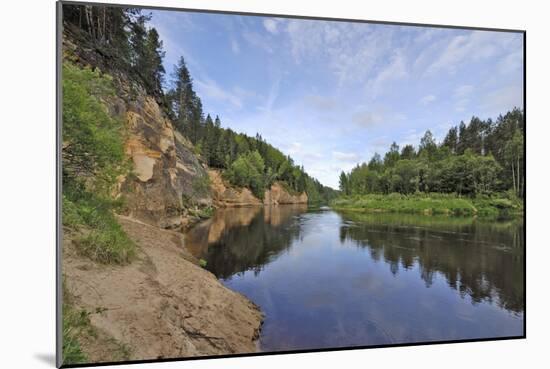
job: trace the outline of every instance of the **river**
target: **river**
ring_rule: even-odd
[[[228,287],[243,294],[259,306],[265,314],[259,345],[263,351],[294,350],[323,348],[517,336],[523,335],[524,306],[524,251],[523,224],[521,220],[491,221],[470,218],[385,214],[362,214],[321,209],[309,209],[305,206],[274,206],[276,207],[234,208],[217,210],[212,218],[196,226],[186,234],[186,245],[195,256],[207,261],[206,267]]]

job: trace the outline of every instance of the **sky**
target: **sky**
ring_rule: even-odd
[[[451,127],[474,116],[493,119],[515,107],[523,108],[523,37],[520,33],[466,30],[266,17],[163,11],[152,11],[151,25],[159,32],[166,53],[164,61],[168,81],[180,56],[184,56],[205,112],[220,117],[222,126],[253,136],[259,132],[266,141],[290,156],[310,174],[325,185],[337,188],[340,171],[350,171],[356,164],[369,161],[374,153],[384,154],[392,143],[418,145],[421,137],[429,128],[439,142]]]

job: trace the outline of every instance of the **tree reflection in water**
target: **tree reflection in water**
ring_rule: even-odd
[[[518,313],[524,311],[524,252],[523,223],[521,219],[505,221],[486,221],[474,218],[442,217],[395,214],[361,214],[350,212],[341,213],[343,221],[340,230],[340,242],[352,242],[359,247],[367,248],[374,260],[383,260],[394,274],[398,273],[400,268],[411,269],[415,263],[418,263],[422,279],[428,287],[433,283],[434,273],[442,273],[450,286],[460,292],[461,296],[469,295],[474,303],[482,301],[494,302],[503,308]]]
[[[300,219],[296,216],[307,211],[307,205],[287,205],[283,206],[218,209],[213,217],[195,227],[186,234],[186,246],[196,257],[207,260],[207,269],[222,279],[228,279],[232,276],[252,269],[256,274],[260,272],[263,266],[274,260],[280,253],[289,248],[293,241],[300,238],[301,227]]]
[[[462,297],[469,296],[473,304],[486,301],[514,313],[522,313],[524,309],[524,251],[523,224],[521,219],[505,221],[486,221],[474,218],[446,217],[393,214],[363,214],[351,212],[339,212],[339,221],[331,230],[325,223],[322,233],[339,232],[340,243],[345,247],[355,246],[367,251],[373,260],[386,263],[393,274],[397,275],[402,270],[418,269],[427,289],[433,284],[436,273],[442,275],[452,289],[458,291]],[[306,221],[316,219],[306,206],[277,206],[265,208],[259,207],[219,209],[212,218],[198,225],[186,234],[186,246],[196,257],[207,260],[207,269],[223,280],[229,280],[236,275],[242,276],[244,272],[251,271],[258,275],[266,265],[273,262],[304,237],[313,232]]]

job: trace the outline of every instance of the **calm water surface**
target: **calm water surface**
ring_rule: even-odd
[[[196,256],[207,260],[207,267],[228,287],[243,294],[260,306],[265,315],[260,341],[261,349],[266,351],[374,345],[523,335],[523,275],[524,255],[523,226],[521,220],[489,222],[471,218],[433,217],[407,215],[342,213],[329,210],[314,210],[298,206],[280,206],[268,208],[245,208],[218,210],[213,217],[192,229],[186,236],[186,244]]]

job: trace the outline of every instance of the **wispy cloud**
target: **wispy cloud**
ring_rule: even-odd
[[[355,113],[352,117],[352,121],[358,125],[366,128],[382,122],[383,120],[383,116],[381,113],[369,111],[360,111]]]
[[[471,31],[452,37],[446,43],[447,45],[435,60],[428,67],[426,71],[429,74],[441,71],[445,71],[452,74],[456,73],[459,67],[472,62],[489,59],[495,56],[502,48],[507,46],[515,36],[511,34],[502,34],[501,37],[494,37],[494,32],[480,31]]]
[[[248,42],[250,46],[256,47],[261,49],[270,54],[274,52],[270,42],[263,36],[260,33],[248,30],[242,33],[242,37]]]
[[[420,103],[423,105],[427,105],[433,102],[437,99],[435,95],[430,94],[425,96],[420,99]]]
[[[304,101],[312,107],[318,110],[327,111],[333,110],[337,108],[339,104],[338,103],[337,99],[331,97],[319,95],[310,95],[305,96]]]
[[[360,156],[356,153],[351,152],[347,152],[333,151],[332,154],[333,158],[334,158],[339,161],[350,162],[357,162]]]
[[[393,81],[400,80],[408,75],[406,64],[406,58],[404,54],[401,50],[396,50],[391,57],[390,63],[379,71],[374,78],[370,80],[367,84],[367,89],[372,96],[376,96],[381,93],[386,84],[388,84]]]
[[[240,47],[238,42],[234,39],[235,38],[231,39],[231,44],[230,42],[231,49],[234,54],[239,54],[240,52]]]
[[[267,18],[263,20],[263,25],[268,32],[272,34],[278,34],[279,32],[279,25],[283,22],[281,19],[273,18]]]
[[[455,110],[458,112],[465,112],[466,108],[470,102],[471,98],[470,98],[474,90],[474,86],[470,85],[459,85],[454,91],[453,95],[455,103],[454,104]]]
[[[242,108],[242,102],[240,98],[234,94],[219,86],[216,82],[208,78],[203,80],[197,79],[193,82],[200,96],[205,96],[219,101],[226,102],[239,109]]]

